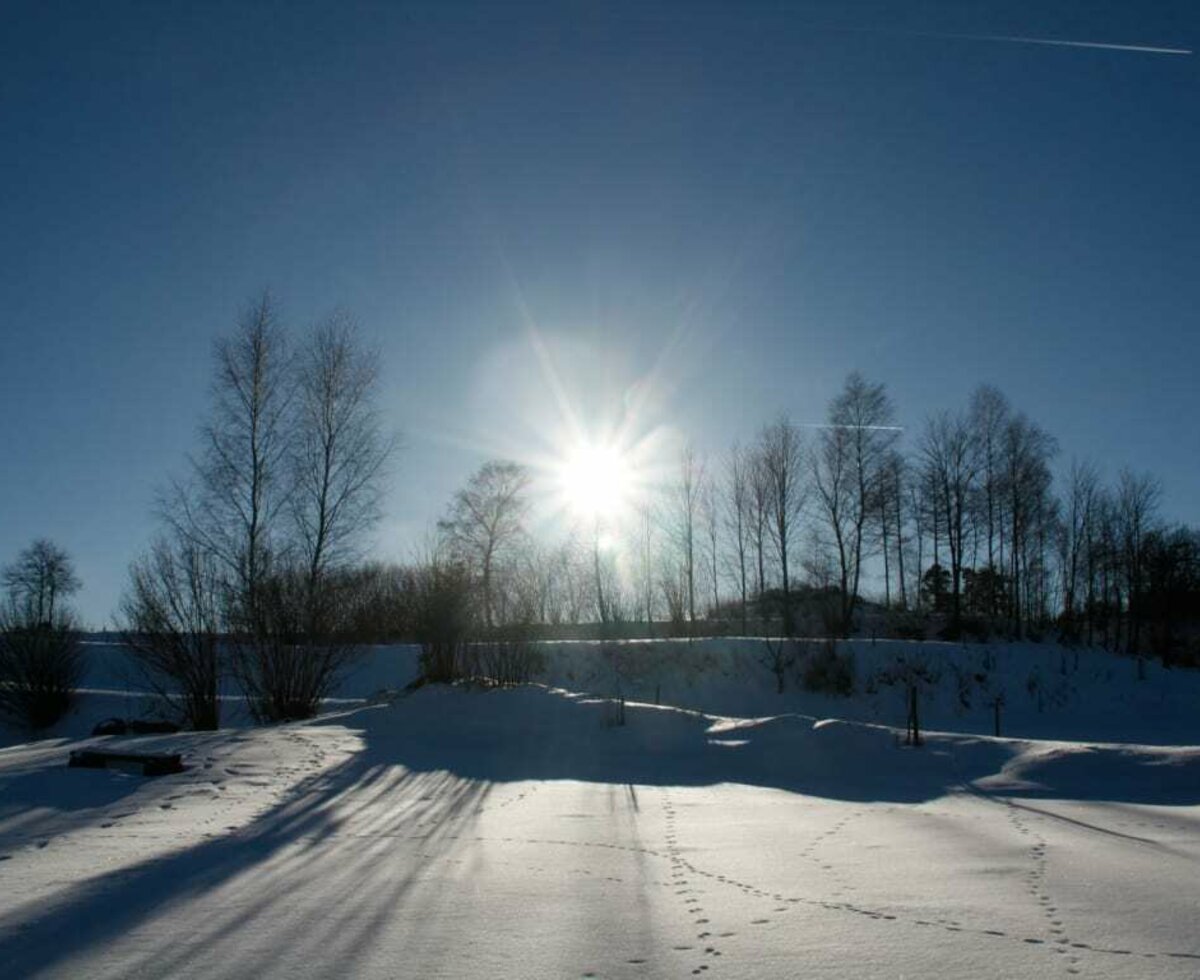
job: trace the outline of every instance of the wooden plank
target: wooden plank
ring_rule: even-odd
[[[176,773],[184,771],[180,754],[154,753],[114,752],[91,749],[72,750],[67,764],[71,767],[96,768],[139,768],[143,775],[152,776]]]

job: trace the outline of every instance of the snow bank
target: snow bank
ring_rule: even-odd
[[[993,697],[1003,694],[1001,733],[1007,737],[1188,746],[1200,742],[1200,673],[1147,663],[1141,680],[1134,660],[1097,650],[1070,650],[1051,644],[1014,643],[975,645],[858,640],[838,643],[839,653],[853,659],[854,694],[843,698],[804,690],[801,680],[802,660],[818,648],[820,641],[799,642],[799,663],[790,668],[782,694],[766,664],[764,641],[747,637],[724,639],[541,643],[547,668],[540,680],[552,686],[602,697],[661,704],[713,715],[747,718],[791,714],[904,726],[904,691],[872,680],[900,658],[920,659],[937,679],[921,691],[922,726],[926,728],[982,735],[994,732]],[[49,735],[81,737],[105,716],[136,717],[154,713],[155,705],[141,694],[124,649],[109,640],[95,640],[87,644],[88,664],[84,694],[72,714]],[[419,648],[411,645],[371,646],[333,694],[327,708],[363,703],[385,691],[402,689],[418,675]],[[223,710],[226,725],[249,722],[235,688],[230,684]],[[0,745],[25,740],[24,733],[0,730]]]

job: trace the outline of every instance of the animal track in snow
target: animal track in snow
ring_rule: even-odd
[[[688,873],[689,863],[682,858],[678,841],[675,806],[666,790],[662,794],[662,808],[665,824],[664,839],[667,844],[665,856],[672,866],[670,874],[676,895],[680,896],[686,914],[697,916],[693,921],[696,926],[706,927],[711,924],[699,897],[682,898],[695,891]],[[722,952],[714,943],[705,946],[701,955],[709,960],[722,956]],[[691,975],[699,975],[709,970],[709,964],[703,960],[691,970]],[[704,927],[696,936],[701,942],[711,941],[714,932]],[[692,952],[693,946],[676,945],[675,950]],[[731,931],[721,935],[734,935]]]

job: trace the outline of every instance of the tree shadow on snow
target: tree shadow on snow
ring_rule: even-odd
[[[881,726],[793,715],[719,721],[699,713],[627,703],[622,714],[611,701],[532,686],[506,691],[435,689],[422,691],[386,712],[365,711],[347,716],[344,723],[362,728],[368,740],[390,743],[389,754],[412,771],[442,771],[494,783],[524,780],[563,779],[620,784],[671,785],[744,784],[851,802],[921,803],[977,783],[1004,795],[1168,805],[1200,803],[1200,750],[1111,745],[1059,745],[945,733],[927,734],[923,748],[904,747],[896,730]]]
[[[900,748],[891,729],[791,716],[726,722],[672,709],[627,705],[623,720],[610,702],[531,687],[502,692],[426,689],[394,705],[356,710],[321,721],[359,734],[362,746],[345,760],[296,785],[279,803],[242,829],[79,882],[49,901],[18,904],[0,919],[0,961],[10,977],[48,971],[77,972],[85,956],[88,975],[255,975],[262,972],[351,976],[387,926],[391,943],[397,929],[419,930],[421,918],[437,905],[439,875],[469,858],[478,819],[493,806],[489,797],[498,783],[528,780],[578,780],[624,786],[633,801],[639,785],[685,786],[736,783],[848,801],[923,802],[1002,770],[1024,749],[1018,742],[934,735],[922,750]],[[186,932],[156,932],[158,917],[186,905]],[[992,789],[1011,795],[1022,791],[1012,779]],[[387,859],[399,847],[411,849],[402,863]],[[1144,782],[1128,784],[1146,797],[1154,794]]]
[[[314,964],[325,964],[329,974],[353,975],[355,962],[385,923],[392,923],[402,905],[433,884],[422,874],[434,862],[450,859],[492,791],[490,783],[441,772],[406,771],[368,742],[363,750],[297,786],[285,800],[247,826],[199,844],[83,881],[50,902],[21,904],[0,918],[0,958],[6,976],[30,976],[53,968],[74,974],[76,957],[94,956],[118,940],[132,940],[105,974],[102,961],[88,960],[87,975],[255,975],[292,966],[291,973],[311,973]],[[186,903],[189,907],[187,934],[154,932],[156,918]],[[394,875],[395,863],[384,860],[387,850],[406,843],[419,849],[402,877]],[[298,905],[296,895],[321,895],[320,907]]]
[[[388,745],[388,755],[411,771],[448,771],[464,778],[496,783],[530,780],[572,780],[615,784],[677,786],[739,783],[846,801],[914,803],[935,799],[974,776],[997,771],[1014,753],[1008,742],[965,737],[948,744],[934,737],[921,750],[904,747],[893,729],[792,715],[718,723],[699,713],[639,704],[626,704],[623,715],[612,701],[532,686],[502,691],[427,689],[387,710],[354,712],[334,720],[360,730],[369,742]]]

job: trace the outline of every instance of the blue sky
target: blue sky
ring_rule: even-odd
[[[547,452],[552,401],[529,337],[534,328],[585,425],[597,427],[644,394],[640,428],[717,453],[779,411],[814,422],[850,369],[886,382],[909,427],[988,380],[1059,438],[1064,455],[1158,473],[1167,517],[1200,523],[1200,445],[1193,419],[1198,340],[1200,108],[1197,57],[975,40],[949,35],[1001,35],[1194,48],[1200,43],[1200,9],[1193,3],[948,3],[634,4],[6,4],[0,28],[0,442],[0,561],[43,534],[72,552],[86,586],[78,604],[90,623],[106,625],[124,584],[126,565],[152,537],[154,490],[183,469],[206,405],[212,343],[250,297],[269,286],[297,329],[339,305],[352,310],[381,351],[384,415],[405,441],[393,467],[377,554],[402,558],[486,454]]]

